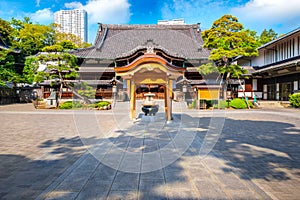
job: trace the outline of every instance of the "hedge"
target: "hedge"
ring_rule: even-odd
[[[297,93],[289,95],[289,99],[290,103],[291,106],[296,108],[300,108],[300,93]]]
[[[247,108],[247,104],[246,104],[245,100],[237,98],[236,98],[230,101],[230,107],[237,109],[245,109]]]
[[[81,108],[82,106],[83,105],[79,102],[73,101],[75,102],[71,101],[67,101],[63,103],[58,107],[61,109],[68,109],[77,108]]]
[[[99,108],[110,105],[110,102],[105,101],[101,101],[95,104],[96,109],[97,108]]]

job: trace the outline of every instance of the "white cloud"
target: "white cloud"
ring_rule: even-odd
[[[89,22],[90,24],[94,24],[99,22],[104,23],[128,23],[130,19],[130,5],[128,1],[129,0],[89,0],[86,5],[81,4],[80,2],[76,2],[66,3],[64,7],[72,9],[80,8],[84,9],[88,12]]]
[[[48,24],[53,23],[53,12],[49,9],[51,8],[44,8],[46,9],[39,10],[34,13],[27,14],[33,22],[38,22],[40,24]]]
[[[187,23],[195,23],[200,22],[202,30],[210,28],[213,22],[225,14],[231,14],[238,17],[239,21],[247,28],[257,31],[259,34],[264,28],[268,29],[271,28],[280,34],[288,32],[298,27],[299,27],[300,15],[299,9],[300,7],[300,0],[224,0],[220,1],[212,0],[170,0],[165,2],[161,10],[163,19],[184,18]]]
[[[250,25],[254,27],[258,25],[264,26],[264,28],[279,27],[283,27],[288,28],[285,26],[299,26],[300,14],[299,10],[300,6],[300,0],[271,0],[273,1],[267,0],[251,0],[243,6],[234,8],[231,10],[233,14],[237,16],[241,21]]]
[[[163,19],[169,19],[184,18],[185,22],[190,24],[191,23],[201,23],[201,27],[205,29],[210,28],[213,21],[214,21],[220,17],[228,11],[229,11],[227,1],[201,0],[171,0],[173,2],[165,3],[161,10]]]
[[[280,21],[284,21],[286,20],[295,18],[300,16],[299,7],[300,9],[300,1],[298,0],[288,0],[290,1],[282,0],[252,0],[249,2],[241,7],[234,8],[233,7],[232,12],[246,18],[246,17],[250,19],[251,20],[261,20],[272,23]]]
[[[64,6],[69,9],[83,8],[83,7],[82,3],[78,2],[72,2],[68,3],[65,3]]]

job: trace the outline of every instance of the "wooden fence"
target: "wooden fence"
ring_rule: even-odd
[[[33,88],[0,88],[0,105],[10,104],[17,103],[27,103],[31,102],[31,96]]]

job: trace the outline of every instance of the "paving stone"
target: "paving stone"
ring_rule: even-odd
[[[99,163],[100,162],[90,155],[84,160],[82,162],[78,167],[79,168],[75,168],[73,172],[70,173],[68,177],[66,177],[63,181],[56,189],[56,190],[60,191],[66,191],[79,192],[86,183],[87,181],[99,164]]]
[[[184,172],[183,171],[173,170],[166,170],[165,168],[165,178],[167,183],[179,182],[183,182],[186,181],[187,177],[186,179]]]
[[[150,172],[154,170],[162,169],[163,167],[162,163],[161,162],[161,156],[159,151],[154,151],[156,152],[152,152],[144,153],[142,159],[142,165],[141,172]]]
[[[223,184],[224,189],[229,190],[238,190],[249,191],[249,189],[232,173],[228,174],[223,174],[219,175],[218,173],[217,177],[221,184]]]
[[[89,180],[82,190],[81,190],[79,194],[76,198],[76,200],[93,200],[91,199],[97,200],[106,199],[107,196],[109,192],[109,190],[112,184],[112,182],[103,181],[97,177],[93,177],[89,179]]]
[[[141,168],[142,156],[142,152],[134,153],[130,152],[126,152],[123,158],[122,159],[121,164],[120,162],[119,170],[126,172],[130,172],[139,173]]]
[[[139,194],[139,199],[154,199],[152,200],[159,199],[168,199],[167,194],[166,187],[165,183],[163,179],[141,179],[140,183]]]
[[[155,179],[155,180],[159,179],[163,180],[165,179],[163,170],[161,169],[158,170],[145,173],[141,173],[141,180],[144,179]]]
[[[300,179],[300,152],[299,148],[300,126],[300,114],[298,110],[289,109],[283,110],[276,110],[226,111],[226,118],[222,134],[211,152],[204,158],[198,155],[197,151],[202,147],[204,138],[211,119],[211,111],[204,111],[186,110],[191,122],[191,126],[198,121],[199,127],[197,134],[188,151],[181,157],[177,154],[187,140],[179,141],[174,145],[174,139],[178,133],[178,125],[180,121],[175,117],[173,123],[165,124],[165,128],[161,129],[162,119],[156,126],[150,121],[144,122],[136,127],[131,123],[117,122],[125,125],[114,132],[109,136],[118,148],[114,148],[109,151],[101,152],[105,158],[99,161],[89,154],[84,154],[86,148],[81,140],[82,138],[94,145],[100,138],[92,135],[86,138],[82,135],[78,136],[75,125],[72,111],[52,110],[36,110],[26,105],[14,106],[0,106],[0,121],[2,122],[0,132],[0,199],[44,199],[45,195],[50,199],[105,199],[108,194],[108,199],[237,199],[298,199],[300,195],[299,191]],[[110,130],[113,124],[117,124],[112,118],[113,112],[100,112],[95,114],[104,130]],[[135,165],[138,172],[147,168],[152,169],[158,166],[164,167],[153,172],[145,173],[125,173],[120,170],[127,166],[130,171]],[[135,159],[126,159],[125,151],[145,154],[138,158],[140,165],[132,163]],[[157,151],[152,158],[144,156]],[[190,139],[190,135],[185,139]]]
[[[66,199],[71,200],[75,199],[78,194],[79,193],[73,192],[69,192],[65,191],[67,192],[61,191],[54,191],[56,192],[52,192],[44,199],[47,200],[64,200]]]
[[[234,191],[227,190],[227,193],[229,193],[232,199],[239,199],[248,200],[246,199],[251,200],[256,200],[263,199],[262,197],[250,191],[246,191],[242,190],[243,191],[236,190],[232,190]]]
[[[139,178],[140,175],[137,173],[131,173],[121,172],[119,171],[116,176],[115,178],[112,186],[112,190],[121,190],[119,191],[125,190],[123,191],[136,190],[136,191],[138,190]]]
[[[101,180],[105,182],[113,181],[114,177],[115,178],[117,171],[118,170],[114,169],[102,164],[100,164],[96,170],[94,172],[93,177],[95,177],[97,179]]]
[[[108,200],[122,200],[126,199],[127,200],[136,200],[138,198],[137,191],[126,191],[112,190],[109,194],[109,195],[107,199]]]
[[[195,200],[199,199],[199,195],[194,191],[189,189],[171,188],[168,187],[167,192],[167,194],[170,200],[179,200],[184,199]]]
[[[201,198],[206,199],[229,199],[225,193],[222,190],[219,185],[215,181],[211,180],[200,180],[202,181],[196,180],[194,183],[200,194]]]

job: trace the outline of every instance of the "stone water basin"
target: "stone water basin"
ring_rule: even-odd
[[[156,95],[153,93],[147,93],[143,95],[147,98],[146,99],[143,103],[142,106],[142,110],[145,114],[146,116],[149,115],[151,116],[152,114],[153,116],[158,112],[159,106],[160,105],[157,105],[153,99],[153,97]]]

